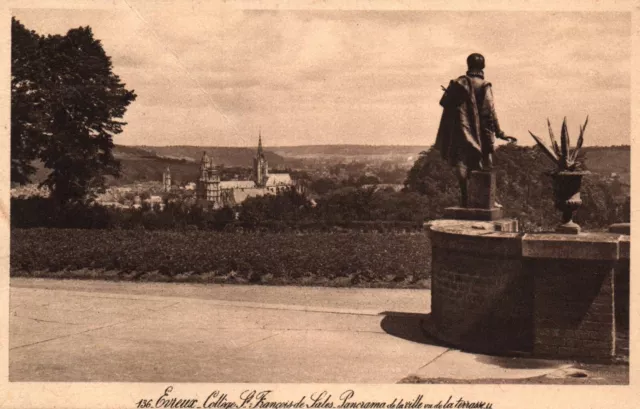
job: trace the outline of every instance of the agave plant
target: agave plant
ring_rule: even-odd
[[[550,148],[538,137],[530,131],[529,132],[543,151],[558,167],[559,171],[573,171],[580,168],[581,163],[577,161],[580,150],[583,144],[583,137],[588,121],[588,115],[585,122],[580,128],[580,132],[575,149],[571,151],[569,134],[567,128],[565,116],[562,126],[560,142],[559,146],[554,135],[549,119],[547,119],[548,127],[552,148]]]

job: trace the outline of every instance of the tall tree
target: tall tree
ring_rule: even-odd
[[[27,184],[35,170],[32,163],[38,156],[42,142],[41,137],[43,133],[42,125],[45,121],[45,110],[43,106],[43,94],[38,87],[38,76],[42,70],[42,57],[40,45],[41,39],[35,32],[28,30],[20,23],[13,18],[12,23],[12,43],[11,70],[12,74],[11,89],[11,183]]]
[[[458,183],[450,166],[442,159],[440,154],[435,148],[431,147],[428,151],[422,152],[412,167],[407,173],[407,177],[404,183],[406,192],[415,192],[425,195],[429,198],[430,207],[429,212],[430,217],[442,217],[445,208],[451,206],[456,206],[459,202],[459,190]]]
[[[12,28],[12,149],[16,149],[12,154],[12,182],[26,183],[33,171],[29,162],[35,158],[40,159],[51,172],[43,184],[50,188],[52,199],[60,204],[92,197],[95,191],[104,187],[106,175],[119,176],[119,163],[113,156],[113,136],[122,132],[122,128],[126,123],[121,121],[129,104],[137,98],[135,92],[127,90],[118,76],[113,73],[111,59],[105,52],[100,41],[95,39],[90,26],[69,30],[66,35],[40,36],[13,19]]]

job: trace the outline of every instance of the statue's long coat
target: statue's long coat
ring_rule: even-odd
[[[492,153],[494,149],[495,135],[500,129],[495,111],[490,83],[479,77],[462,76],[455,80],[451,81],[440,103],[444,108],[436,140],[435,146],[440,152],[443,158],[453,165],[460,161],[472,168],[477,167],[483,154]]]

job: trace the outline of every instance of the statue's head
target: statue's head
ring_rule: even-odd
[[[483,56],[481,54],[477,53],[473,53],[467,57],[467,66],[469,70],[483,70],[485,67],[485,60]]]

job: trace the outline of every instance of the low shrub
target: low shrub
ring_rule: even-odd
[[[276,233],[255,231],[248,234],[240,232],[117,230],[39,229],[11,229],[11,275],[27,276],[36,273],[86,269],[120,272],[117,276],[110,274],[106,279],[121,279],[175,281],[184,281],[187,274],[190,281],[212,282],[211,275],[224,278],[223,282],[276,283],[308,285],[329,285],[344,282],[335,278],[348,278],[353,285],[370,286],[382,283],[392,287],[406,287],[428,278],[430,267],[430,247],[427,235],[423,232],[366,231],[322,232],[284,232]],[[94,271],[91,278],[97,278]]]

